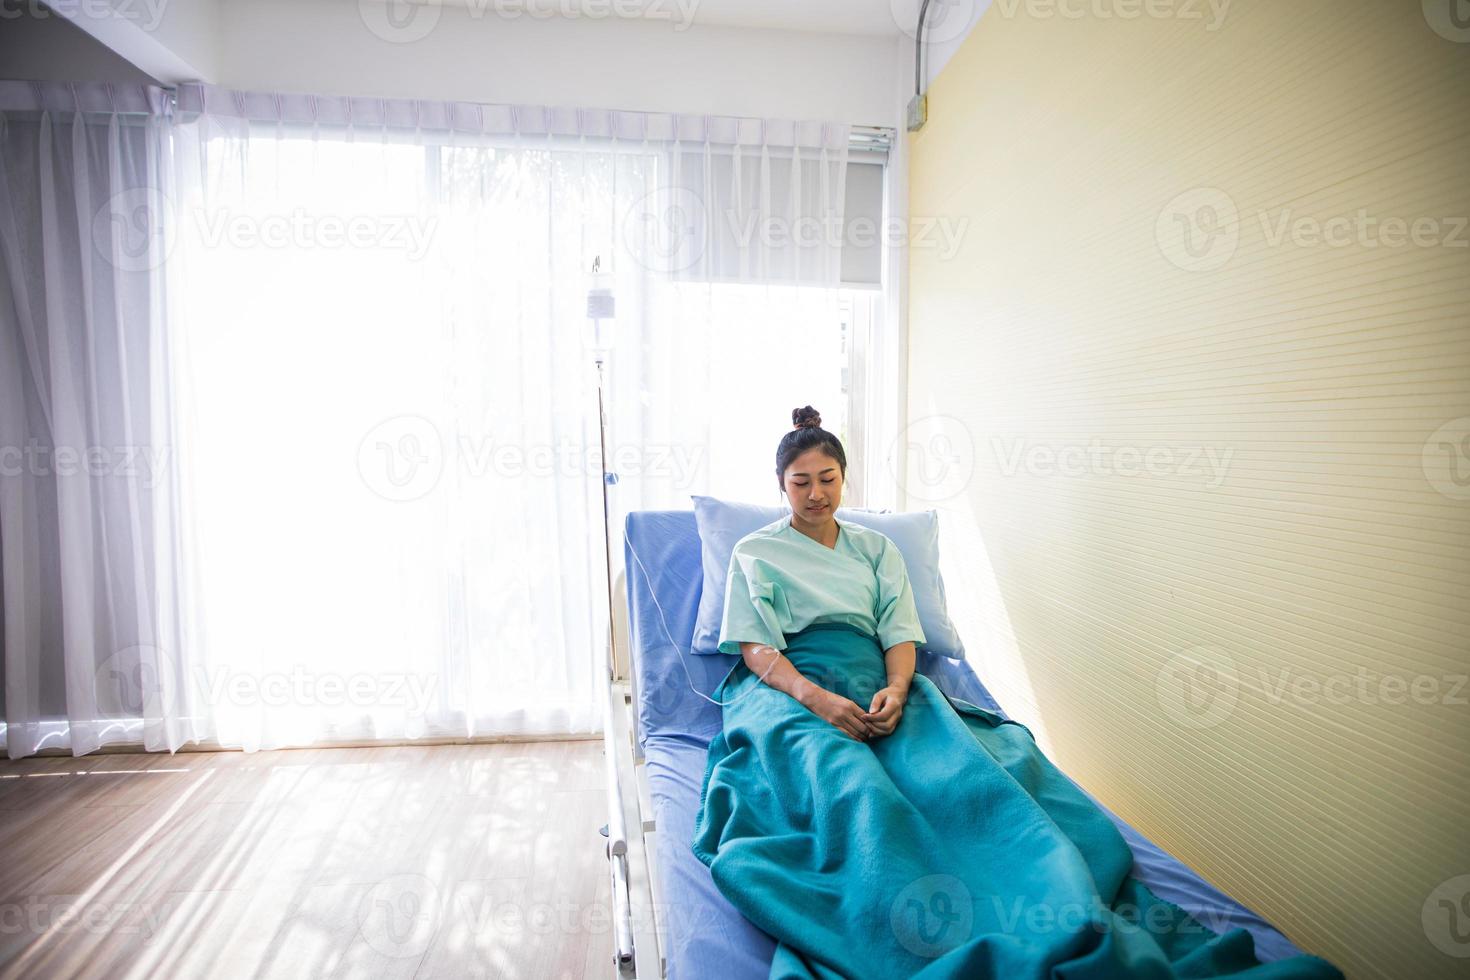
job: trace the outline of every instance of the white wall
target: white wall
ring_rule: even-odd
[[[895,125],[894,94],[911,85],[911,65],[901,73],[897,64],[912,40],[897,33],[833,33],[734,26],[706,13],[692,0],[665,3],[677,19],[535,18],[516,8],[499,15],[484,2],[427,6],[404,28],[389,22],[386,5],[372,0],[106,0],[107,5],[57,0],[56,11],[143,71],[167,84],[198,80],[243,89],[620,108],[638,110],[825,119],[861,124]],[[872,10],[864,22],[834,22],[834,29],[872,28]],[[935,44],[934,67],[942,63],[942,48]]]
[[[386,40],[371,29],[358,3],[344,0],[225,0],[219,7],[220,46],[216,83],[235,88],[614,108],[638,110],[825,119],[862,124],[893,124],[896,43],[892,37],[828,34],[693,24],[682,30],[660,21],[506,18],[454,7],[441,8],[428,35],[402,44]]]
[[[150,84],[154,79],[65,19],[43,8],[22,7],[10,10],[0,25],[0,78],[21,80]]]
[[[66,19],[152,78],[167,84],[190,80],[210,80],[215,73],[218,42],[218,15],[220,0],[29,0],[17,6],[29,11],[42,2],[47,3],[46,15]],[[14,11],[8,11],[11,15],[0,27],[8,27],[15,21]],[[9,77],[18,77],[15,71],[2,70]]]

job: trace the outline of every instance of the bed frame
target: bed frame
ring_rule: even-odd
[[[627,651],[627,679],[617,677],[611,657],[605,670],[604,739],[608,823],[604,831],[613,918],[613,977],[663,980],[668,971],[668,950],[682,947],[684,937],[668,928],[679,920],[662,895],[650,771],[660,774],[664,756],[660,755],[649,770],[642,739],[667,735],[656,715],[647,713],[638,689],[642,676],[655,703],[666,693],[652,689],[663,677],[653,669],[667,655],[639,646],[649,629],[638,620],[643,593],[666,588],[679,592],[676,609],[667,593],[663,598],[676,620],[664,628],[691,630],[699,596],[690,590],[700,567],[692,511],[635,511],[624,522],[625,558],[633,559],[629,541],[656,546],[642,556],[650,568],[631,570],[626,575],[627,630],[618,629],[616,641]],[[1251,931],[1262,963],[1300,952],[1279,929],[1203,879],[1092,798],[1111,816],[1135,853],[1135,873],[1162,898],[1179,904],[1196,915],[1210,915],[1209,928],[1244,926]],[[953,684],[962,698],[1005,715],[970,667],[960,671],[952,662],[921,652],[918,665],[943,689]],[[700,658],[701,664],[684,663],[691,682],[715,688],[730,658]],[[718,731],[718,716],[699,706],[704,719],[690,722],[704,734]],[[615,643],[612,630],[605,642]]]

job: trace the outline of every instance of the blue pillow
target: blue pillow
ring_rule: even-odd
[[[921,648],[959,660],[965,655],[962,643],[949,617],[943,582],[939,571],[938,518],[935,510],[907,513],[878,512],[854,508],[838,508],[836,518],[879,531],[895,543],[904,559],[925,640]],[[735,544],[746,535],[790,514],[789,508],[730,502],[711,497],[691,495],[701,544],[702,589],[691,649],[694,654],[717,654],[728,568]]]

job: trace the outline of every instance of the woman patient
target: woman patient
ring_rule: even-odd
[[[898,724],[914,673],[916,644],[924,641],[904,562],[896,546],[882,533],[852,524],[839,524],[834,515],[841,499],[847,459],[838,439],[820,427],[820,416],[810,405],[793,412],[795,427],[777,449],[777,468],[792,514],[744,538],[734,549],[729,575],[719,651],[742,654],[745,664],[772,687],[792,697],[811,712],[857,740],[890,735]],[[842,623],[877,639],[885,653],[886,673],[883,686],[875,692],[833,691],[777,655],[786,634],[794,634],[815,623]],[[861,692],[871,695],[862,706],[852,698]]]
[[[842,446],[808,405],[793,412],[794,427],[777,445],[776,474],[792,513],[740,539],[730,559],[719,650],[740,656],[713,695],[722,706],[722,729],[709,748],[692,847],[730,903],[777,941],[770,977],[1192,977],[1313,978],[1342,976],[1327,961],[1304,955],[1261,965],[1244,928],[1217,935],[1131,877],[1132,853],[1112,821],[1040,752],[1025,726],[943,693],[916,668],[916,646],[925,642],[902,554],[885,535],[836,518],[847,464]]]

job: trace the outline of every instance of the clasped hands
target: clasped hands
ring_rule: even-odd
[[[908,693],[906,687],[889,685],[876,692],[872,699],[869,709],[865,711],[854,701],[828,690],[817,688],[805,705],[813,712],[855,739],[863,741],[875,736],[891,735],[899,723]]]

